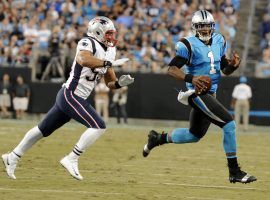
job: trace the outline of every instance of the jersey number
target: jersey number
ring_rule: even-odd
[[[210,74],[215,74],[216,72],[215,66],[214,63],[214,56],[212,51],[211,50],[208,54],[208,56],[210,59],[210,65],[211,69],[210,70]]]
[[[90,76],[86,76],[86,80],[89,81],[95,81],[97,78],[98,72],[95,71],[95,67],[94,69],[90,68],[93,74]]]

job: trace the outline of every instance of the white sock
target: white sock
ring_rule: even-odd
[[[103,135],[106,129],[98,129],[88,128],[81,136],[79,140],[75,146],[74,147],[73,152],[72,150],[68,156],[72,159],[78,159],[81,154],[89,147],[102,135]]]
[[[42,138],[43,138],[43,136],[41,132],[38,127],[37,125],[36,127],[35,127],[31,129],[26,133],[24,137],[21,141],[15,148],[12,153],[19,157],[21,156],[29,149],[39,140]]]

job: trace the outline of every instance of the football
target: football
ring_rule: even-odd
[[[206,87],[206,89],[202,91],[203,90],[199,90],[196,86],[195,88],[195,91],[196,95],[203,95],[207,94],[210,89],[211,89],[212,83],[211,78],[208,76],[201,76],[201,78],[199,79],[207,81],[209,83],[203,82]]]

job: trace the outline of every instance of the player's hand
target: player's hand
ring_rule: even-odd
[[[202,79],[202,76],[193,76],[192,82],[193,86],[199,90],[200,91],[206,91],[207,89],[208,88],[204,85],[210,82],[206,81],[208,80]]]
[[[134,78],[133,78],[129,75],[124,75],[120,76],[120,77],[118,81],[118,83],[121,87],[129,85],[133,83],[134,82]]]
[[[237,68],[240,66],[241,60],[239,55],[235,52],[234,52],[231,59],[229,61],[229,65],[234,67]]]

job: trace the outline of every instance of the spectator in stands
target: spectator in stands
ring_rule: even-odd
[[[29,101],[30,94],[30,90],[29,86],[25,83],[23,77],[19,75],[16,79],[16,84],[14,88],[13,95],[13,103],[14,109],[16,112],[16,119],[22,119],[26,110],[27,110]]]
[[[36,20],[35,19],[31,19],[26,25],[25,23],[24,30],[23,35],[24,35],[26,42],[28,42],[32,43],[36,42],[36,40],[38,36],[38,31],[36,23]]]
[[[126,11],[125,9],[121,15],[120,13],[120,17],[119,15],[116,21],[117,23],[122,24],[127,28],[129,29],[130,28],[133,26],[133,22],[134,18],[132,14],[132,10],[130,9],[126,9]]]
[[[252,91],[250,86],[248,85],[247,84],[247,79],[245,76],[241,76],[239,81],[241,82],[235,86],[232,95],[233,100],[232,98],[231,106],[235,111],[235,120],[237,125],[240,126],[241,123],[240,122],[241,116],[242,118],[243,130],[246,131],[248,130],[249,118],[250,104],[250,100],[252,96]]]
[[[221,3],[220,8],[220,9],[226,16],[233,15],[235,12],[235,10],[231,0],[225,0]]]
[[[4,65],[4,64],[6,60],[5,51],[5,47],[2,40],[0,40],[0,66]]]
[[[114,109],[117,120],[117,123],[120,124],[121,122],[121,118],[123,118],[123,122],[126,124],[128,123],[127,119],[127,115],[126,106],[127,101],[128,87],[126,87],[126,86],[114,91],[112,101],[112,105],[110,106]]]
[[[58,34],[60,41],[63,46],[70,46],[71,42],[81,38],[87,27],[88,20],[96,15],[104,15],[115,19],[118,26],[119,36],[125,43],[129,45],[130,52],[126,52],[125,48],[121,49],[119,56],[127,55],[135,59],[126,66],[118,69],[121,70],[131,70],[135,72],[145,71],[146,72],[163,73],[162,67],[157,66],[161,61],[161,56],[167,62],[167,58],[172,56],[173,52],[166,52],[159,49],[161,44],[171,49],[172,45],[180,38],[191,34],[191,28],[187,22],[196,9],[207,9],[213,12],[218,16],[221,16],[217,27],[222,27],[221,32],[225,35],[230,47],[233,43],[236,31],[235,27],[237,20],[237,11],[239,8],[239,0],[202,0],[198,1],[184,0],[159,1],[149,0],[136,1],[132,0],[123,1],[119,0],[80,0],[76,1],[72,0],[65,1],[61,0],[55,1],[44,0],[37,3],[37,1],[10,1],[4,0],[0,7],[0,34],[2,43],[6,48],[0,52],[0,63],[18,66],[28,64],[33,70],[32,80],[40,76],[39,72],[44,70],[48,62],[46,58],[51,56],[47,51],[48,38],[55,29],[59,29]],[[153,60],[152,55],[142,53],[145,49],[144,41],[149,44],[152,52],[156,51],[157,58]],[[61,63],[69,58],[68,51],[61,55]],[[17,35],[17,41],[15,47],[11,39],[13,35]],[[23,52],[24,56],[17,58],[16,52]],[[1,53],[4,58],[1,59]],[[144,37],[148,37],[147,41]]]
[[[264,14],[263,19],[263,21],[261,27],[261,35],[262,39],[260,44],[260,48],[263,49],[267,47],[270,40],[270,15],[268,14]]]
[[[268,47],[264,49],[262,55],[262,59],[256,66],[255,72],[255,76],[259,78],[266,78],[270,77],[270,46],[268,46]],[[269,34],[270,36],[270,33]]]
[[[102,78],[98,84],[96,85],[95,90],[95,94],[94,98],[95,102],[95,108],[98,114],[103,117],[104,121],[107,122],[108,122],[109,116],[109,89],[106,85],[103,78]]]
[[[10,112],[9,114],[8,109],[11,105],[11,98],[10,98],[12,86],[10,82],[10,76],[8,74],[4,74],[0,83],[0,106],[2,113],[2,117],[5,118],[10,117]]]

